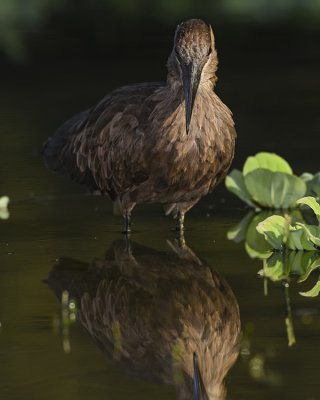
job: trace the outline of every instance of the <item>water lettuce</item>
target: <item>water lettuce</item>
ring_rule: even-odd
[[[257,227],[261,223],[271,217],[279,217],[284,218],[284,213],[280,210],[276,211],[276,215],[270,210],[265,210],[255,214],[253,211],[248,212],[242,220],[235,226],[228,231],[227,236],[229,240],[232,240],[237,243],[244,241],[246,251],[251,258],[267,259],[272,253],[273,249],[280,249],[283,243],[282,242],[284,234],[284,230],[281,238],[275,243],[266,240],[266,237],[262,234],[258,232]],[[289,216],[292,223],[305,222],[299,209],[292,209]],[[309,249],[314,249],[313,244]]]
[[[306,182],[307,188],[306,196],[311,196],[316,198],[320,198],[320,172],[317,173],[313,175],[313,174],[306,172],[299,177],[302,179]]]
[[[294,175],[290,166],[283,158],[273,153],[262,152],[248,158],[244,165],[242,172],[236,169],[231,172],[226,178],[225,183],[228,190],[235,194],[242,200],[250,206],[258,210],[262,208],[283,209],[287,209],[296,207],[296,201],[306,195],[308,182],[310,187],[313,177],[304,175],[304,178]]]
[[[320,248],[320,207],[315,198],[309,196],[298,200],[296,205],[305,205],[310,207],[314,212],[318,221],[318,225],[310,225],[300,222],[296,222],[293,226],[288,216],[285,217],[277,215],[273,215],[267,218],[258,224],[256,228],[259,233],[263,235],[268,243],[276,250],[281,250],[285,247],[290,250],[304,250],[308,251]]]

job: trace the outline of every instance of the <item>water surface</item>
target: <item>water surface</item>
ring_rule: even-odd
[[[47,67],[22,74],[18,71],[7,72],[2,88],[0,117],[2,142],[0,149],[1,193],[11,196],[10,219],[0,222],[0,305],[1,334],[0,339],[1,364],[0,393],[3,399],[126,399],[176,399],[176,385],[132,372],[126,366],[114,360],[113,351],[104,352],[78,321],[70,323],[65,331],[61,326],[61,304],[47,280],[58,260],[63,257],[89,264],[103,259],[115,241],[123,240],[121,219],[112,215],[111,202],[105,198],[88,196],[84,189],[53,174],[45,168],[40,154],[41,144],[64,119],[93,103],[113,87],[135,80],[154,80],[155,74],[161,78],[163,62],[155,69],[131,70],[124,80],[125,66],[94,67],[71,68]],[[267,282],[269,294],[265,295],[266,282],[256,274],[262,267],[262,261],[248,257],[243,244],[227,240],[227,233],[246,213],[246,209],[221,186],[215,193],[208,196],[189,212],[186,218],[186,244],[213,274],[218,274],[233,292],[240,311],[242,339],[239,344],[237,361],[229,369],[225,381],[228,399],[266,399],[283,398],[312,400],[318,398],[318,374],[320,319],[319,299],[303,298],[298,292],[310,289],[318,277],[315,271],[304,284],[290,283],[289,294],[296,343],[289,348],[286,324],[287,308],[283,283]],[[320,89],[316,66],[292,65],[290,80],[284,66],[266,70],[253,68],[248,85],[247,66],[234,69],[226,60],[218,93],[234,110],[239,136],[234,166],[240,166],[245,158],[253,152],[269,149],[287,157],[296,172],[318,171],[318,150],[307,141],[314,136],[316,119],[314,101]],[[164,215],[162,207],[158,205],[138,206],[133,215],[133,241],[154,254],[164,254],[170,259],[177,257],[168,242],[175,244],[175,237],[171,230],[174,221]],[[152,356],[146,361],[152,370]],[[281,95],[274,97],[275,85]],[[112,83],[107,73],[115,73]]]

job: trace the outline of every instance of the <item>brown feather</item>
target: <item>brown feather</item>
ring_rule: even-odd
[[[178,26],[175,38],[175,45],[168,61],[168,75],[166,83],[145,83],[122,87],[112,92],[91,109],[66,122],[45,145],[44,153],[49,167],[61,173],[68,175],[77,182],[86,184],[93,190],[99,189],[103,193],[107,193],[117,202],[120,212],[124,213],[131,210],[136,203],[155,202],[171,204],[169,208],[183,214],[202,197],[212,190],[225,176],[233,159],[236,134],[231,112],[213,91],[216,80],[217,59],[212,29],[200,20],[190,20]],[[196,59],[202,70],[199,84],[194,103],[189,133],[186,133],[185,110],[185,103],[181,71],[181,58],[185,63]]]

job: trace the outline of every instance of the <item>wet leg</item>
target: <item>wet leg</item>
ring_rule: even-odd
[[[131,231],[131,211],[126,211],[124,215],[125,221],[125,228],[123,233],[127,235],[130,235]]]
[[[185,213],[180,211],[179,210],[177,220],[176,231],[180,232],[183,236],[184,228],[184,219]]]

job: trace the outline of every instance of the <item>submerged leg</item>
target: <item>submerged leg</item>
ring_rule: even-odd
[[[126,211],[124,215],[125,221],[125,228],[123,233],[128,234],[132,233],[131,232],[131,211]]]
[[[131,244],[130,235],[127,235],[126,233],[125,240],[125,250],[128,254],[130,256],[132,255],[132,251]]]

